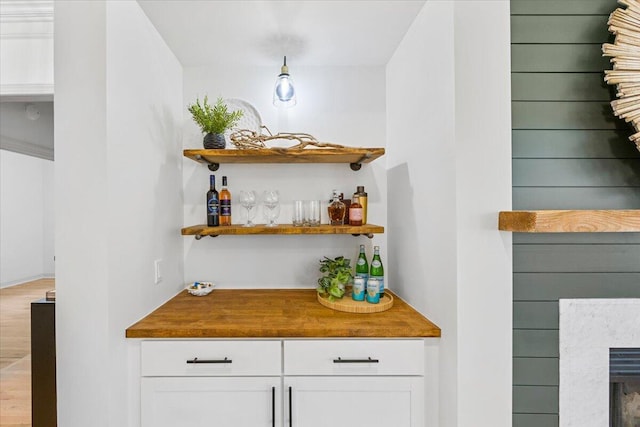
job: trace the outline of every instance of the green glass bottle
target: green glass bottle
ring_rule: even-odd
[[[384,270],[383,265],[381,261],[380,255],[379,246],[374,246],[374,255],[371,264],[369,277],[377,277],[380,282],[380,298],[384,297]]]
[[[356,277],[363,277],[365,280],[365,284],[369,274],[369,265],[366,257],[365,250],[365,245],[360,245],[360,250],[358,258],[356,263],[355,274]]]

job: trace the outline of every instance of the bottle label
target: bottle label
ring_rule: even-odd
[[[349,211],[349,220],[352,221],[361,221],[363,217],[363,212],[362,208],[350,208]]]
[[[207,206],[208,210],[208,214],[214,216],[219,214],[219,203],[218,199],[214,198],[212,198],[208,200]]]
[[[377,260],[373,260],[371,266],[374,268],[378,268],[382,266],[382,265],[381,261]]]
[[[220,215],[223,216],[231,216],[231,201],[229,200],[221,200],[220,203]]]
[[[363,258],[359,258],[357,261],[357,265],[362,266],[366,264],[366,260]]]

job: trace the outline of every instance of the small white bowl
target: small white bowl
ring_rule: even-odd
[[[193,282],[186,287],[186,290],[191,294],[197,296],[204,296],[212,292],[215,286],[212,282]]]

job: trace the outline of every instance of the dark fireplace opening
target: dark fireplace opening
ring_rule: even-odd
[[[610,427],[640,427],[640,348],[610,348]]]

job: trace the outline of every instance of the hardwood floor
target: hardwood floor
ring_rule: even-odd
[[[31,369],[30,326],[30,306],[31,302],[45,297],[46,291],[56,288],[54,279],[41,279],[0,290],[0,427],[20,427],[31,426]]]

